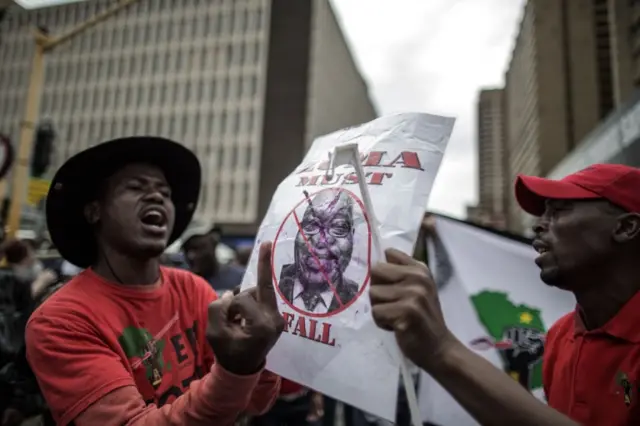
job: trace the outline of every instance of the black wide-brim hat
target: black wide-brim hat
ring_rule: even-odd
[[[88,202],[95,200],[104,180],[128,164],[135,163],[145,163],[153,165],[162,170],[171,189],[172,199],[175,206],[175,223],[167,245],[178,239],[190,222],[198,202],[201,179],[201,166],[195,154],[183,145],[167,139],[158,137],[141,136],[121,138],[102,143],[81,152],[67,160],[56,173],[52,181],[46,200],[46,209],[47,223],[51,239],[62,257],[78,267],[85,268],[90,266],[97,260],[97,244],[94,231],[85,218],[84,209]]]

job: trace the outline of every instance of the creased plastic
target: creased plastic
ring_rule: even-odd
[[[368,294],[370,265],[380,260],[372,245],[372,224],[359,189],[354,166],[347,165],[331,166],[331,156],[337,146],[357,143],[374,213],[379,225],[378,234],[384,248],[394,247],[407,253],[412,252],[431,190],[454,124],[453,118],[424,114],[410,113],[383,117],[359,126],[339,131],[316,139],[302,162],[278,187],[258,233],[242,286],[245,290],[257,282],[257,252],[260,242],[273,240],[272,275],[286,329],[267,359],[267,367],[275,373],[388,420],[395,418],[400,361],[393,335],[377,328],[373,322]]]

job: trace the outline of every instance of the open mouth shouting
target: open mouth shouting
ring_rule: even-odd
[[[157,206],[154,206],[143,209],[140,216],[140,220],[144,231],[157,236],[164,236],[167,232],[167,226],[168,224],[166,211],[161,207]]]
[[[539,255],[536,259],[536,263],[538,263],[542,259],[550,252],[550,248],[547,244],[540,240],[537,239],[533,241],[533,247]]]

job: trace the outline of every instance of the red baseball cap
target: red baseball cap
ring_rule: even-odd
[[[640,169],[624,165],[614,164],[595,164],[559,180],[554,180],[532,176],[518,175],[515,185],[515,193],[517,201],[523,210],[535,216],[541,216],[545,210],[545,200],[550,199],[570,200],[605,199],[630,212],[640,213]]]

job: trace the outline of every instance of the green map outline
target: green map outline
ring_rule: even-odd
[[[509,327],[518,326],[523,326],[537,330],[543,333],[547,333],[541,315],[541,310],[522,304],[514,304],[509,298],[508,293],[499,291],[484,290],[470,297],[475,308],[477,316],[489,335],[498,342],[503,339],[504,330]],[[537,362],[533,367],[531,371],[530,386],[532,390],[542,388],[542,362]],[[522,313],[527,313],[531,315],[531,321],[528,323],[524,323],[520,320]]]

